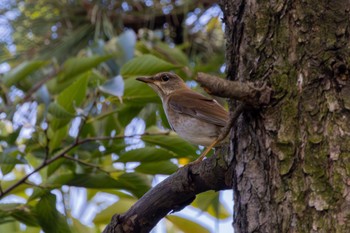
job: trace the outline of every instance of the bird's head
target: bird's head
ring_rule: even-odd
[[[162,72],[150,77],[141,77],[135,78],[139,81],[141,81],[147,83],[153,90],[157,92],[160,97],[164,97],[169,95],[175,91],[177,90],[186,89],[188,88],[185,83],[180,77],[173,73],[167,72]]]

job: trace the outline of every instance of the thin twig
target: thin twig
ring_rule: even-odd
[[[22,184],[25,183],[28,178],[39,171],[46,166],[61,158],[63,158],[66,153],[78,146],[92,141],[107,140],[114,140],[126,138],[136,137],[140,137],[148,135],[152,136],[163,135],[168,135],[169,133],[170,132],[150,133],[144,132],[146,133],[141,134],[129,135],[131,136],[122,135],[111,137],[113,136],[107,137],[97,137],[87,138],[80,141],[74,143],[59,151],[51,158],[43,161],[41,165],[40,165],[31,172],[26,175],[19,180],[11,186],[5,190],[0,190],[0,199]]]
[[[69,159],[67,160],[71,160],[84,165],[90,167],[94,168],[109,175],[111,173],[103,169],[97,165],[90,163],[84,161],[77,158],[72,157],[66,154],[65,155],[64,153],[63,158]]]
[[[62,157],[64,154],[68,152],[72,149],[78,145],[75,143],[67,147],[50,159],[42,161],[44,162],[36,168],[34,170],[23,177],[18,181],[14,184],[2,192],[0,196],[0,199],[7,194],[20,185],[26,182],[27,179],[34,174],[39,171],[47,165],[48,165]]]

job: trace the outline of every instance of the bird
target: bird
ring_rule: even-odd
[[[170,126],[180,137],[193,144],[207,147],[206,149],[194,163],[202,161],[212,148],[220,144],[224,140],[218,138],[229,120],[229,112],[215,100],[192,90],[186,84],[179,76],[174,73],[168,72],[162,72],[152,76],[144,77],[137,77],[136,80],[146,83],[158,94],[162,102],[163,108]]]

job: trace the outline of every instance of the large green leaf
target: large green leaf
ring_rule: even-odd
[[[28,206],[23,204],[15,203],[4,204],[6,203],[0,205],[0,215],[3,219],[6,216],[10,216],[19,221],[29,226],[38,226],[38,223],[35,217],[31,207]]]
[[[96,56],[86,57],[79,57],[71,58],[66,61],[63,66],[62,72],[59,76],[58,78],[58,82],[63,82],[67,80],[68,79],[81,74],[95,67],[101,63],[113,57],[110,55],[98,56],[94,55]]]
[[[72,217],[70,218],[72,221],[72,231],[75,233],[96,233],[96,230],[93,228],[88,226],[88,225],[82,223],[77,219]]]
[[[176,154],[174,152],[167,150],[163,148],[149,147],[145,146],[147,147],[130,150],[120,155],[117,161],[120,162],[152,162],[168,160],[172,158],[176,158]]]
[[[165,218],[169,221],[177,228],[183,232],[186,233],[195,233],[193,232],[200,233],[210,233],[210,231],[206,228],[203,226],[188,219],[177,216],[171,215],[169,215]]]
[[[126,212],[136,201],[136,199],[124,198],[122,198],[118,200],[118,201],[111,205],[106,208],[96,215],[93,221],[96,224],[106,224],[110,222],[111,216],[113,216],[115,214],[120,214]]]
[[[177,47],[171,48],[168,44],[164,43],[157,43],[152,51],[152,52],[158,56],[160,56],[160,55],[165,59],[175,64],[179,64],[185,66],[187,66],[189,63],[188,59],[185,53],[183,52],[178,48]]]
[[[143,55],[135,58],[126,63],[122,68],[121,71],[122,76],[127,77],[133,76],[152,75],[158,73],[158,72],[167,71],[178,68],[183,67],[180,65],[175,65],[165,61],[155,56],[148,54],[147,55]]]
[[[53,102],[49,104],[48,111],[52,116],[58,119],[70,119],[75,116],[75,115],[69,112],[64,108],[57,103],[55,102]]]
[[[155,175],[158,174],[162,174],[169,175],[177,171],[178,167],[178,166],[173,163],[169,161],[159,161],[155,162],[143,163],[136,167],[135,170],[136,171],[142,173]]]
[[[54,119],[50,122],[50,127],[55,130],[56,130],[68,124],[71,118],[75,117],[75,108],[80,106],[85,98],[86,92],[89,75],[90,74],[86,73],[82,75],[73,83],[59,94],[57,98],[55,103],[50,105],[49,111]]]
[[[119,181],[124,184],[130,192],[132,192],[135,196],[139,198],[143,196],[150,188],[150,182],[145,175],[134,172],[135,173],[125,173],[121,175],[118,177],[118,181]]]
[[[72,186],[89,188],[100,189],[123,189],[128,191],[132,193],[137,197],[141,197],[150,187],[149,183],[140,174],[134,173],[125,173],[120,175],[115,179],[108,175],[104,173],[93,174],[89,173],[90,174],[62,174],[58,176],[51,177],[48,182],[54,185],[68,185]]]
[[[20,164],[24,164],[25,162],[24,160],[20,160],[16,158],[20,152],[16,149],[18,148],[12,147],[14,148],[8,148],[3,151],[0,155],[0,169],[3,175],[5,175],[11,172],[15,165]]]
[[[197,195],[196,199],[195,200],[192,204],[193,206],[198,208],[208,213],[214,217],[217,218],[221,219],[225,219],[229,217],[230,215],[229,213],[224,206],[220,201],[220,192],[210,191],[208,191]]]
[[[32,208],[24,205],[20,206],[22,207],[17,208],[12,211],[11,216],[22,223],[28,226],[39,226],[37,219],[36,220],[35,215],[33,212]]]
[[[47,63],[43,61],[26,61],[14,68],[4,76],[3,81],[6,86],[9,87],[14,84],[22,80],[28,76],[29,75],[36,71],[41,67]]]
[[[57,103],[61,106],[67,111],[71,113],[75,113],[74,107],[79,107],[85,98],[85,95],[87,87],[88,79],[90,74],[89,73],[85,73],[82,75],[72,84],[58,95],[57,99]]]
[[[165,135],[146,135],[142,136],[142,140],[146,142],[151,144],[160,146],[164,148],[174,152],[175,153],[180,157],[193,157],[197,156],[196,152],[197,148],[183,139],[179,137],[180,136],[173,134],[172,134],[164,136]]]
[[[56,208],[56,196],[50,193],[48,193],[48,194],[41,197],[41,198],[35,207],[35,215],[39,224],[42,228],[43,231],[47,233],[67,233],[71,232],[69,227],[63,215],[58,212]]]
[[[123,101],[124,103],[141,105],[143,106],[148,103],[151,102],[156,103],[160,103],[160,99],[154,91],[144,83],[140,82],[135,79],[132,78],[130,79],[125,80],[125,88],[124,92]]]
[[[57,99],[55,104],[51,105],[50,109],[51,115],[49,128],[48,132],[49,140],[50,138],[49,145],[50,151],[52,151],[61,145],[63,139],[67,136],[68,130],[68,125],[75,114],[75,108],[79,107],[85,99],[88,81],[89,75],[88,73],[84,73],[73,83],[58,95]],[[68,118],[70,114],[72,118]]]
[[[58,129],[54,129],[54,131],[51,127],[48,129],[48,133],[49,143],[50,152],[51,152],[60,147],[61,145],[62,147],[62,140],[67,136],[68,132],[68,125],[64,125],[64,126]],[[57,120],[53,121],[55,122],[54,124],[58,125],[60,122]]]
[[[121,126],[126,127],[131,121],[131,120],[137,116],[143,107],[143,106],[138,105],[124,104],[125,105],[121,105],[118,109],[118,120],[121,125]],[[109,131],[113,129],[119,129],[115,127],[114,128],[110,128]]]

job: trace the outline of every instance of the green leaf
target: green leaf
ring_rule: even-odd
[[[133,172],[135,173],[125,173],[118,177],[118,181],[122,182],[125,187],[138,198],[141,198],[150,188],[150,182],[145,175],[137,173]]]
[[[29,75],[36,71],[41,67],[47,63],[43,61],[26,61],[22,63],[14,68],[4,76],[3,80],[5,85],[8,87],[9,87],[25,78]]]
[[[58,95],[57,99],[57,103],[61,106],[67,111],[73,114],[75,111],[74,107],[80,106],[85,98],[85,94],[86,92],[89,75],[90,74],[86,73],[82,75],[72,84]]]
[[[167,150],[163,148],[149,147],[143,147],[145,148],[141,148],[128,151],[120,155],[120,156],[117,161],[118,162],[151,162],[168,160],[172,158],[176,158],[176,154],[171,151]]]
[[[164,136],[162,135],[148,135],[142,136],[142,140],[148,143],[160,146],[171,151],[172,151],[181,157],[193,157],[197,155],[196,152],[197,148],[183,139],[179,137],[180,136],[173,134],[172,134]]]
[[[11,148],[8,148],[0,154],[0,169],[3,175],[5,175],[11,172],[15,165],[20,164],[24,164],[25,162],[26,161],[22,161],[16,158],[19,153],[19,151],[15,148],[14,147],[11,151]]]
[[[200,232],[201,233],[210,233],[210,231],[206,228],[205,227],[188,219],[177,216],[171,215],[169,215],[165,218],[169,221],[177,228],[183,232],[186,233]]]
[[[96,230],[94,228],[87,226],[89,225],[83,224],[77,219],[72,217],[69,218],[72,220],[72,224],[73,232],[78,233],[96,233]]]
[[[81,74],[95,67],[101,63],[113,57],[111,56],[113,55],[106,55],[102,56],[81,57],[79,57],[71,58],[66,61],[63,66],[63,70],[61,75],[59,75],[58,82],[63,82],[67,80],[68,79]]]
[[[63,215],[58,212],[56,208],[56,196],[52,194],[48,193],[48,194],[41,197],[41,198],[35,207],[35,211],[37,219],[38,222],[44,232],[49,233],[67,233],[71,232],[67,223]]]
[[[68,132],[68,125],[64,125],[64,126],[57,129],[56,128],[52,129],[53,128],[50,124],[50,128],[48,130],[49,144],[50,152],[51,152],[58,148],[62,145],[62,140],[67,136]],[[52,124],[53,126],[55,123],[56,127],[60,124],[59,120],[55,120]]]
[[[185,66],[187,66],[189,63],[188,59],[185,53],[178,48],[176,47],[173,48],[169,47],[169,45],[165,43],[157,43],[154,50],[152,51],[157,51],[157,53],[163,55],[164,59],[166,59],[173,63],[178,64]],[[169,59],[170,57],[171,59],[171,60]]]
[[[53,102],[49,104],[48,111],[50,114],[56,118],[61,119],[70,119],[75,116],[75,115],[69,112],[64,108],[57,103],[55,102]]]
[[[32,209],[33,208],[23,205],[17,208],[12,211],[11,216],[20,222],[23,223],[28,226],[39,226],[39,224]]]
[[[56,100],[56,104],[51,106],[51,110],[55,115],[50,115],[53,119],[50,120],[48,135],[50,140],[49,143],[49,147],[51,152],[62,144],[62,140],[67,136],[68,132],[68,124],[72,120],[68,118],[63,118],[63,116],[66,117],[70,114],[75,115],[75,108],[80,106],[85,99],[89,74],[85,73],[79,77],[76,81],[59,94]],[[60,118],[55,117],[60,115]]]
[[[69,185],[90,188],[123,188],[123,186],[118,182],[119,181],[112,178],[106,174],[76,174],[70,181],[65,184]]]
[[[154,175],[158,174],[162,174],[169,175],[177,171],[178,167],[178,166],[173,163],[169,161],[159,161],[157,162],[143,163],[136,167],[135,170],[136,171],[142,173]]]
[[[10,145],[15,144],[16,141],[22,128],[20,127],[15,131],[12,132],[13,128],[12,127],[8,127],[7,122],[6,124],[4,120],[3,122],[0,122],[0,140],[4,140],[5,141]]]
[[[142,110],[143,106],[136,105],[124,104],[118,108],[118,119],[121,126],[126,127],[139,113]],[[113,129],[117,129],[115,126]],[[111,129],[111,128],[108,130],[111,131]]]
[[[120,175],[115,179],[103,173],[93,174],[64,174],[54,177],[49,178],[49,183],[55,185],[59,184],[60,185],[68,185],[72,186],[89,188],[102,189],[123,189],[129,191],[139,198],[150,188],[149,184],[141,174],[133,173],[125,173]]]
[[[31,195],[28,199],[27,201],[30,202],[41,197],[45,195],[47,195],[48,191],[48,190],[42,188],[36,187],[33,188],[33,193]]]
[[[123,102],[126,103],[135,104],[144,106],[146,104],[151,102],[156,103],[161,103],[160,99],[154,91],[144,83],[140,82],[135,79],[131,78],[133,79],[129,79],[125,80],[125,89],[123,98]]]
[[[158,72],[167,71],[178,68],[183,67],[180,65],[175,65],[167,62],[155,56],[148,54],[147,55],[143,55],[139,57],[137,57],[131,60],[124,65],[121,70],[121,75],[125,77],[133,76],[152,75],[158,73]]]
[[[122,198],[118,200],[118,201],[111,205],[106,208],[96,215],[93,221],[96,224],[106,224],[110,222],[111,216],[113,216],[115,214],[120,214],[126,212],[136,201],[136,199],[124,198]]]
[[[38,223],[35,217],[31,207],[23,204],[15,203],[8,203],[4,204],[0,204],[0,215],[2,219],[6,216],[11,216],[15,219],[29,226],[38,226]]]
[[[219,219],[225,219],[229,217],[230,215],[229,213],[224,206],[220,201],[220,192],[210,191],[208,191],[197,195],[196,199],[195,200],[192,204],[194,207],[198,208],[203,211],[205,211],[211,215],[212,216]]]

